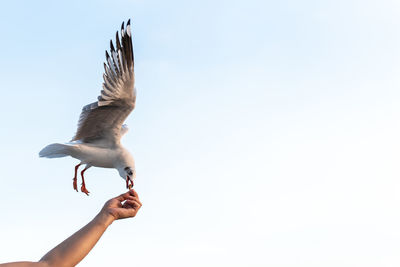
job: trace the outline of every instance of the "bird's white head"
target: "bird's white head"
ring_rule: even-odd
[[[119,156],[117,159],[116,169],[117,169],[120,175],[126,182],[126,187],[130,189],[133,185],[133,181],[136,177],[135,164],[135,162],[132,156],[129,151],[122,147],[119,154]]]
[[[126,187],[130,189],[131,189],[134,184],[133,181],[136,177],[136,174],[134,166],[126,166],[124,167],[118,168],[118,171],[120,175],[126,182]]]

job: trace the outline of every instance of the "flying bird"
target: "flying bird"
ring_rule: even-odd
[[[81,173],[82,182],[80,190],[88,196],[89,192],[86,187],[84,177],[85,171],[91,167],[114,168],[118,170],[120,176],[125,180],[127,188],[131,189],[133,185],[133,180],[136,176],[134,159],[128,150],[121,145],[120,139],[128,130],[127,126],[123,123],[128,116],[135,107],[136,97],[136,90],[134,86],[134,57],[133,52],[130,20],[128,20],[125,28],[122,22],[120,35],[121,41],[117,30],[116,35],[116,50],[111,39],[110,44],[110,53],[106,52],[106,63],[104,63],[103,83],[101,93],[97,101],[83,107],[79,120],[77,132],[70,142],[64,143],[56,143],[48,145],[39,152],[39,157],[56,158],[70,156],[81,161],[75,167],[73,182],[73,188],[78,192],[77,181],[77,173],[80,166],[84,164],[85,166]]]

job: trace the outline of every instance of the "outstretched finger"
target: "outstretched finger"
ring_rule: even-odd
[[[128,192],[133,196],[139,198],[138,194],[134,189],[130,189]]]
[[[130,191],[127,192],[122,194],[115,198],[116,199],[121,202],[129,198],[131,195]]]

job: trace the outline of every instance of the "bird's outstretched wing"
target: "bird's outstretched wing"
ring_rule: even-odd
[[[78,131],[71,141],[80,140],[86,143],[96,143],[106,146],[114,146],[120,142],[122,124],[135,106],[136,96],[136,92],[134,88],[134,58],[133,53],[130,20],[128,21],[125,29],[123,22],[121,28],[121,43],[117,30],[116,37],[116,50],[111,39],[110,44],[110,55],[106,50],[106,63],[104,63],[103,88],[97,102],[89,104],[83,107],[78,124]]]

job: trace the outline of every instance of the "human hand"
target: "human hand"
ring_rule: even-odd
[[[127,192],[117,197],[111,199],[106,202],[99,214],[103,217],[107,217],[106,218],[110,225],[114,220],[127,218],[135,216],[142,205],[140,201],[137,192],[132,189]]]

